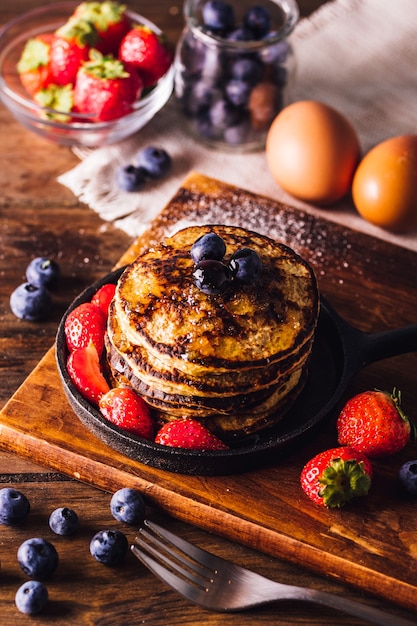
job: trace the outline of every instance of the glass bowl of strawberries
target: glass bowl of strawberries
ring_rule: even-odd
[[[41,136],[63,145],[93,148],[118,142],[139,131],[166,104],[173,91],[173,48],[167,42],[161,30],[146,18],[111,0],[102,2],[60,3],[39,7],[12,20],[0,30],[0,99],[22,125]]]

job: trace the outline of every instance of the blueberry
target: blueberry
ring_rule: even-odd
[[[78,529],[78,516],[76,512],[70,508],[66,507],[61,507],[54,510],[49,517],[49,525],[52,531],[58,535],[67,536],[71,535]]]
[[[18,318],[30,321],[39,321],[46,318],[51,309],[52,299],[48,290],[44,287],[38,287],[27,282],[18,286],[12,293],[10,297],[10,306],[12,311]]]
[[[250,30],[242,26],[235,29],[228,33],[226,39],[229,41],[239,41],[241,42],[250,41],[253,39],[252,34]]]
[[[205,111],[196,118],[195,123],[196,130],[198,135],[210,140],[210,139],[214,139],[217,137],[218,133],[217,129],[213,125],[208,114]]]
[[[24,521],[30,510],[30,503],[24,494],[13,488],[6,487],[1,489],[0,490],[0,524],[7,525],[11,525],[18,524]]]
[[[247,105],[252,87],[252,85],[244,80],[235,78],[233,78],[227,82],[225,86],[225,91],[228,99],[234,106],[239,107],[244,107]]]
[[[234,253],[229,263],[230,268],[235,278],[245,283],[249,283],[255,280],[260,273],[262,268],[262,262],[257,252],[249,248],[243,248]]]
[[[145,170],[132,164],[126,164],[128,165],[123,165],[118,168],[116,174],[116,178],[117,184],[120,190],[128,192],[136,192],[143,188],[147,179],[147,174]]]
[[[244,20],[244,24],[253,34],[253,38],[257,39],[261,39],[267,35],[271,27],[271,17],[269,11],[264,6],[256,5],[250,8],[245,15]]]
[[[230,70],[230,74],[232,78],[243,80],[252,85],[256,84],[261,80],[263,69],[263,65],[257,57],[252,56],[248,57],[238,58],[231,63]]]
[[[224,240],[214,232],[209,232],[199,237],[192,246],[190,252],[192,258],[195,263],[197,263],[205,259],[220,260],[224,257],[226,250],[226,246]]]
[[[36,579],[44,579],[50,576],[56,570],[58,563],[58,554],[54,546],[49,542],[42,538],[30,538],[22,543],[18,548],[17,557],[19,565],[25,574],[31,578]]]
[[[231,126],[224,131],[224,138],[225,142],[231,145],[239,145],[245,142],[248,134],[248,124],[247,120],[242,120],[241,123]]]
[[[61,277],[61,273],[60,268],[57,262],[51,259],[43,257],[37,257],[30,262],[26,270],[26,277],[28,282],[37,287],[45,287],[49,289],[55,288],[58,284]]]
[[[283,41],[279,41],[268,46],[262,49],[259,54],[260,58],[264,63],[271,64],[283,64],[286,60],[290,51],[290,44],[285,40]],[[276,33],[270,32],[264,39],[265,43],[272,39],[276,38]]]
[[[211,104],[213,99],[211,86],[200,80],[190,83],[186,90],[184,92],[182,103],[185,111],[188,115],[193,117],[197,115],[201,112],[208,109]]]
[[[127,524],[136,525],[141,525],[145,516],[145,502],[140,492],[131,488],[122,488],[115,492],[112,497],[110,503],[110,509],[114,518],[119,521]]]
[[[225,98],[215,101],[208,111],[210,121],[214,128],[218,130],[223,130],[228,127],[234,125],[239,122],[240,112],[229,102]]]
[[[172,164],[170,155],[163,149],[150,146],[138,152],[136,159],[136,167],[143,169],[150,178],[160,178],[166,175],[169,171]]]
[[[18,589],[15,595],[15,603],[18,610],[22,613],[29,615],[35,615],[44,609],[48,600],[48,590],[42,582],[34,580],[29,580],[22,584]]]
[[[203,22],[205,26],[214,31],[227,31],[234,27],[235,19],[234,9],[232,5],[221,0],[209,0],[203,5],[202,14]]]
[[[103,530],[96,533],[91,540],[90,545],[90,554],[98,561],[106,565],[116,565],[122,562],[128,549],[128,542],[126,536],[118,530]]]
[[[411,460],[404,463],[400,468],[398,474],[398,478],[401,490],[405,494],[412,497],[417,497],[417,460]]]
[[[232,275],[228,267],[220,261],[216,260],[206,259],[199,262],[195,267],[193,274],[196,286],[204,293],[212,295],[225,292],[230,285],[232,279]]]

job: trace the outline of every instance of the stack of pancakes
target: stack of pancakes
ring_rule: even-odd
[[[113,385],[130,385],[156,410],[162,422],[189,416],[197,419],[213,432],[226,439],[257,431],[278,422],[291,406],[304,386],[319,312],[319,296],[315,276],[310,266],[291,249],[264,236],[241,228],[221,225],[187,227],[141,255],[124,270],[118,282],[114,298],[110,306],[106,342],[108,363]],[[205,294],[195,283],[193,273],[195,265],[190,253],[191,247],[200,236],[212,231],[222,237],[226,245],[225,264],[238,249],[249,247],[257,252],[262,262],[262,271],[255,281],[247,284],[234,280],[226,291],[220,294]]]

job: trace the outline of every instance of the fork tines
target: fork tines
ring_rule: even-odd
[[[201,561],[206,561],[211,555],[150,521],[145,520],[145,528],[140,528],[139,533],[135,540],[135,544],[131,546],[132,553],[142,562],[157,576],[176,590],[182,587],[181,582],[192,583],[199,590],[205,590],[212,579],[214,572],[202,564]]]

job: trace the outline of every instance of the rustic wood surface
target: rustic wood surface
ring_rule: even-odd
[[[28,377],[52,345],[60,317],[75,295],[111,269],[132,243],[127,235],[103,222],[55,180],[78,161],[69,149],[51,144],[22,129],[1,104],[0,109],[1,141],[0,151],[1,217],[0,242],[0,407],[23,385],[18,394],[27,392]],[[75,467],[69,475],[50,463],[55,457],[45,438],[41,466],[33,463],[36,458],[27,447],[18,453],[0,452],[0,485],[14,485],[24,491],[32,503],[31,515],[20,528],[0,527],[0,593],[1,623],[7,626],[25,624],[28,620],[14,606],[14,592],[26,578],[17,565],[16,552],[21,542],[30,536],[43,536],[55,542],[60,555],[60,568],[48,584],[51,600],[45,612],[29,621],[33,624],[128,625],[136,623],[159,624],[200,624],[257,623],[329,625],[334,624],[359,625],[365,622],[326,609],[289,602],[237,615],[217,615],[193,606],[160,583],[130,556],[122,567],[111,569],[99,565],[89,556],[89,539],[99,529],[118,526],[108,510],[112,485],[100,484],[101,490],[74,479]],[[378,245],[358,237],[356,250],[359,256],[348,268],[339,257],[334,260],[334,272],[329,265],[319,268],[323,289],[343,315],[366,330],[380,330],[414,322],[415,255]],[[201,546],[277,580],[328,590],[410,618],[415,614],[377,595],[366,593],[338,580],[330,567],[319,576],[300,565],[301,556],[285,554],[283,560],[270,555],[261,544],[240,536],[238,526],[232,542],[220,516],[207,532],[183,521],[204,525],[197,510],[186,515],[181,507],[175,508],[171,491],[164,502],[162,496],[148,498],[148,515]],[[57,257],[64,271],[63,286],[54,298],[55,306],[48,322],[33,325],[16,319],[9,310],[9,294],[23,279],[28,259],[40,255]],[[376,498],[383,512],[381,523],[374,530],[374,549],[387,549],[387,539],[381,533],[390,523],[394,550],[398,561],[391,576],[400,578],[400,569],[412,573],[416,555],[413,540],[416,530],[413,503],[398,503],[393,495],[392,469],[382,463]],[[299,509],[307,522],[304,539],[328,548],[326,535],[314,536],[318,527],[338,533],[352,520],[351,536],[340,537],[347,543],[346,551],[359,549],[362,532],[370,533],[368,507],[332,516],[308,505],[297,493],[287,504]],[[373,366],[352,383],[351,392],[364,385],[390,384],[400,379],[407,400],[406,409],[416,416],[413,398],[416,362],[415,354],[394,358]],[[175,42],[182,26],[181,4],[157,0],[151,4],[135,2],[129,5],[158,23]],[[47,525],[48,515],[56,506],[72,506],[81,516],[80,532],[70,540],[53,536]],[[0,24],[39,3],[32,0],[20,0],[0,6]],[[162,477],[150,470],[154,492],[159,495],[168,484],[176,483],[182,490],[180,477]],[[299,1],[303,14],[307,14],[323,2]],[[248,485],[242,476],[241,486],[249,491],[262,485],[254,476]],[[60,390],[50,399],[66,415]],[[45,391],[56,373],[45,367]],[[210,492],[210,479],[201,478],[201,489]],[[23,425],[33,412],[19,414]],[[49,352],[37,370],[51,362]],[[78,472],[87,480],[87,469],[81,466]],[[129,539],[133,539],[134,530],[126,530]],[[284,469],[284,479],[294,476]],[[364,526],[358,531],[357,523],[361,518]],[[267,509],[258,513],[268,518]],[[186,479],[186,485],[197,479]],[[121,459],[117,471],[124,465]]]

